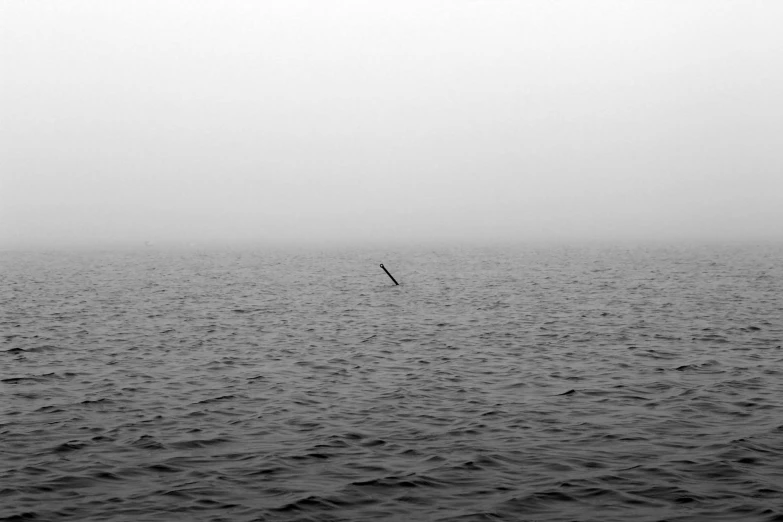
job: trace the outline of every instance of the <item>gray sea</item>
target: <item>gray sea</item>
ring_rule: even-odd
[[[379,249],[167,250],[0,253],[0,520],[155,521],[772,521],[783,517],[783,245],[709,246],[545,246]],[[396,287],[378,265],[382,262],[402,285]]]

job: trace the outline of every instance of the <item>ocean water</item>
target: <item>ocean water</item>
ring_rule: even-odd
[[[539,246],[381,250],[271,250],[0,253],[0,520],[157,521],[494,521],[700,521],[783,520],[783,245],[740,246]],[[402,284],[395,287],[379,266],[382,262]]]

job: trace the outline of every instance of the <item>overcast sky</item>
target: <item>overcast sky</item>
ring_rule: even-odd
[[[577,239],[783,239],[783,2],[775,0],[565,1],[548,0],[280,1],[39,1],[3,0],[0,13],[0,245],[233,241],[362,242]]]

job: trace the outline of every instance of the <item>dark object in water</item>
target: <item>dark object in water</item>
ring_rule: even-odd
[[[383,264],[380,264],[380,266],[392,280],[395,284],[396,285],[400,285],[384,266]]]

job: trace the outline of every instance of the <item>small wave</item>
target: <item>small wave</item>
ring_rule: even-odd
[[[26,381],[37,382],[41,382],[40,380],[32,377],[13,377],[11,378],[0,379],[0,381],[9,384],[17,384],[22,383]]]
[[[170,466],[163,464],[156,464],[145,467],[148,470],[157,473],[178,473],[183,471],[182,469]]]
[[[87,446],[88,444],[84,442],[78,441],[68,441],[70,442],[63,443],[55,447],[52,451],[59,453],[75,451],[83,448]]]
[[[425,476],[411,476],[401,477],[392,475],[385,477],[367,480],[350,482],[354,486],[388,489],[389,488],[438,488],[448,486],[444,482]]]
[[[0,516],[0,521],[7,522],[21,522],[31,520],[41,520],[37,512],[28,511],[8,516]]]
[[[0,379],[0,382],[4,382],[8,384],[18,384],[23,383],[26,381],[31,381],[37,383],[44,383],[51,380],[56,379],[63,379],[54,372],[44,374],[34,375],[19,377],[12,377],[8,378]]]
[[[101,399],[96,399],[94,400],[88,399],[80,402],[79,404],[86,405],[97,405],[110,404],[115,402],[110,399],[106,398],[99,398]]]
[[[192,440],[184,441],[173,442],[169,444],[170,447],[178,449],[187,449],[202,448],[212,446],[229,442],[229,439],[222,438],[218,437],[219,438],[207,439],[196,439]]]
[[[233,395],[223,395],[225,396],[221,396],[214,398],[207,399],[193,403],[195,404],[206,404],[237,398],[237,396]]]
[[[284,512],[312,510],[332,510],[341,507],[343,503],[318,496],[312,495],[305,498],[292,502],[286,504],[282,506],[272,509],[273,511]]]
[[[140,438],[130,443],[132,446],[145,449],[149,449],[156,450],[165,448],[165,446],[153,437],[149,435],[142,435]]]

